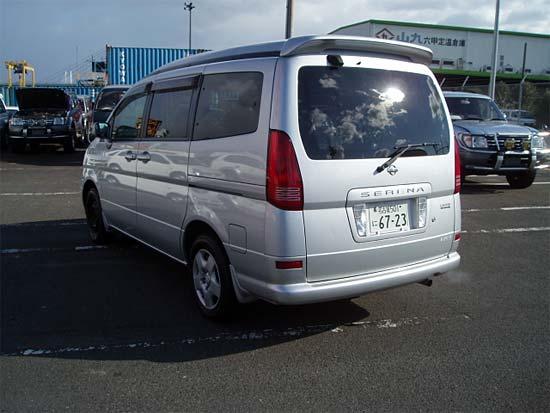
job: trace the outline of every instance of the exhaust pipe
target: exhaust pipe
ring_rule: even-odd
[[[431,287],[433,282],[431,279],[426,279],[417,283],[419,283],[419,284],[429,287]]]

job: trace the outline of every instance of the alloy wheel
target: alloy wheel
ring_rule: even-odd
[[[205,249],[200,249],[195,255],[192,268],[195,291],[200,302],[206,309],[211,310],[217,307],[220,300],[221,294],[221,286],[219,269],[215,259],[211,253]]]

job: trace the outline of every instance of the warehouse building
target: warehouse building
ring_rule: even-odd
[[[336,29],[332,33],[363,36],[402,41],[425,46],[431,49],[434,55],[431,67],[438,78],[448,84],[488,84],[491,68],[493,41],[493,31],[487,29],[381,20],[368,20]],[[521,82],[524,50],[526,44],[526,58],[525,73],[529,82],[550,82],[550,34],[541,34],[505,31],[500,31],[497,67],[498,76],[497,80],[509,83]]]

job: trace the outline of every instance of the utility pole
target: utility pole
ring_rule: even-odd
[[[518,114],[518,118],[521,118],[522,103],[523,97],[523,90],[524,84],[526,77],[525,73],[526,59],[527,47],[527,43],[524,43],[523,59],[522,70],[521,75],[522,73],[522,79],[519,86],[519,95],[518,110],[519,110]]]
[[[287,39],[291,37],[292,35],[292,28],[293,8],[293,0],[287,0],[286,15],[285,37]]]
[[[192,2],[186,3],[188,2],[184,3],[184,9],[189,11],[189,52],[191,49],[191,35],[192,37],[191,31],[192,15],[192,11],[195,7]]]
[[[496,98],[495,97],[496,77],[497,69],[496,67],[497,63],[498,51],[499,29],[499,18],[500,0],[496,0],[495,21],[494,30],[493,54],[492,59],[491,74],[489,88],[489,94],[492,99]]]

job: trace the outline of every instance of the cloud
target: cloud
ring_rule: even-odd
[[[184,0],[95,0],[91,2],[76,2],[72,0],[26,0],[8,1],[0,0],[0,62],[9,59],[26,59],[36,67],[39,81],[55,79],[60,81],[64,70],[75,64],[77,45],[79,61],[94,53],[102,57],[105,45],[144,47],[168,47],[185,48],[188,44],[188,14],[184,9]],[[337,2],[330,0],[295,0],[294,35],[327,33],[339,27],[370,19],[382,19],[491,28],[494,20],[494,1],[480,2],[476,0],[389,0],[384,2],[372,0],[348,0]],[[192,0],[196,7],[193,11],[193,48],[219,49],[239,45],[281,39],[284,35],[286,0]],[[501,4],[501,29],[548,33],[550,25],[550,3],[546,0],[504,0]],[[0,81],[6,81],[6,72],[2,69]]]

